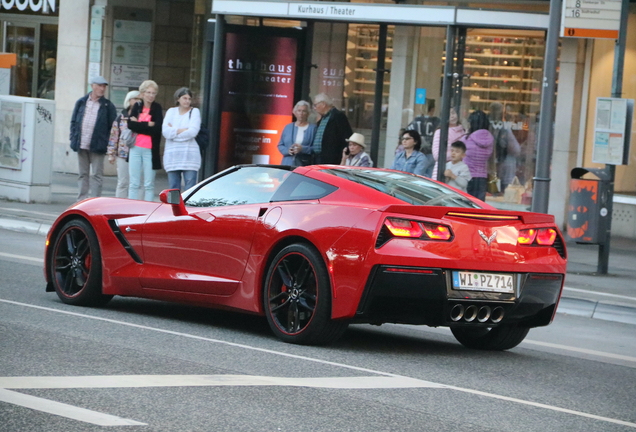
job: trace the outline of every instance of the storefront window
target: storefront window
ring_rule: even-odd
[[[471,112],[480,110],[487,114],[490,122],[490,131],[494,138],[494,150],[487,166],[489,185],[486,201],[500,207],[519,206],[524,209],[532,202],[532,180],[536,165],[536,136],[539,114],[545,43],[543,32],[521,31],[469,30],[466,35],[463,67],[464,77],[462,87],[455,93],[460,95],[461,105],[459,109],[460,119],[468,130],[466,121]]]
[[[55,99],[55,80],[57,57],[57,39],[58,25],[42,24],[40,31],[39,66],[38,81],[38,85],[37,98]]]
[[[6,28],[5,51],[17,54],[17,63],[15,69],[15,89],[14,94],[20,96],[33,97],[34,64],[35,60],[35,36],[36,28],[32,25],[22,25],[11,23],[7,23]]]
[[[378,48],[380,41],[380,29],[378,25],[370,25],[350,24],[348,31],[346,63],[346,78],[344,82],[344,93],[345,107],[352,129],[364,129],[370,131],[373,126],[373,118],[377,64],[378,60]],[[381,127],[386,128],[387,107],[389,94],[390,74],[385,73],[384,78],[382,100],[382,116]],[[392,60],[394,27],[389,25],[386,43],[385,68],[390,69]],[[337,83],[338,76],[329,77]]]

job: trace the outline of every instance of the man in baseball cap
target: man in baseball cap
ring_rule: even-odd
[[[91,78],[90,82],[91,86],[92,84],[103,85],[108,85],[108,83],[104,77],[102,76],[95,76]]]
[[[342,156],[341,165],[352,166],[371,167],[373,166],[373,162],[370,157],[365,151],[366,147],[364,134],[354,133],[346,140],[348,142],[348,146],[343,149]]]
[[[115,107],[109,100],[104,97],[106,87],[108,83],[103,76],[95,76],[89,80],[92,91],[77,101],[74,108],[70,124],[70,148],[78,154],[79,186],[78,201],[82,200],[90,196],[99,197],[102,193],[104,161],[110,134],[111,127],[117,115]],[[91,179],[91,167],[93,175]]]

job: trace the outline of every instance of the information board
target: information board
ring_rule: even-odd
[[[561,37],[598,38],[618,39],[620,27],[620,20],[622,0],[564,0],[563,5],[561,31]]]
[[[634,99],[610,98],[606,98],[598,97],[597,102],[595,120],[594,141],[592,162],[615,165],[627,165],[629,158],[629,152]]]

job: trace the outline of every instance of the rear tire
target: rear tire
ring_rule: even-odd
[[[101,254],[97,237],[94,230],[86,220],[76,219],[66,223],[52,242],[53,246],[49,266],[51,274],[50,279],[60,300],[67,304],[82,306],[104,306],[114,296],[102,294],[102,271]]]
[[[456,327],[450,328],[456,340],[466,347],[474,349],[484,350],[501,351],[514,348],[524,340],[529,331],[529,327],[521,327],[515,324],[505,324],[490,328],[480,328]]]
[[[328,273],[324,262],[318,251],[307,245],[300,243],[287,246],[274,257],[268,270],[263,291],[263,301],[264,311],[271,329],[277,337],[285,342],[297,344],[317,345],[333,342],[343,334],[349,324],[345,321],[335,321],[331,319],[331,288]]]

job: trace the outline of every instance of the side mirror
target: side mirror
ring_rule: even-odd
[[[159,196],[161,202],[165,204],[169,204],[172,206],[173,214],[177,216],[187,215],[188,213],[186,209],[179,189],[168,189],[161,192]]]

